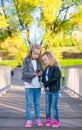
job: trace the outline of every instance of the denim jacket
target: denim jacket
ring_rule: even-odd
[[[34,77],[33,72],[34,74],[34,69],[30,59],[27,57],[23,60],[22,73],[22,80],[26,82],[31,83],[31,82]],[[42,69],[41,66],[40,61],[37,60],[37,69],[41,70]],[[39,79],[40,81],[40,76]]]

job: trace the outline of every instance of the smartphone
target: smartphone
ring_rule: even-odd
[[[38,70],[37,68],[36,72],[40,72],[39,68]]]

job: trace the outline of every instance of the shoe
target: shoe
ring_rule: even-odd
[[[58,120],[54,120],[52,126],[52,127],[56,127],[56,128],[60,126],[60,122]]]
[[[40,120],[36,120],[35,124],[38,126],[43,126],[42,122]]]
[[[50,118],[47,118],[46,121],[46,126],[51,126],[51,122]]]
[[[25,127],[29,128],[32,127],[32,121],[31,120],[27,120],[26,125],[25,123]]]

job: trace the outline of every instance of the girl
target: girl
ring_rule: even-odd
[[[32,109],[32,101],[34,102],[34,106],[35,116],[36,122],[35,122],[37,126],[42,126],[42,123],[40,119],[40,99],[41,89],[41,85],[40,78],[41,72],[40,72],[42,68],[41,69],[41,64],[39,59],[41,52],[41,46],[39,44],[35,44],[33,45],[32,45],[29,51],[28,56],[24,59],[23,63],[22,72],[22,80],[24,81],[25,87],[26,104],[26,125],[24,126],[28,127],[32,127],[32,113],[31,115]]]
[[[60,88],[61,72],[58,64],[55,58],[52,54],[52,53],[48,51],[43,54],[42,55],[42,60],[44,64],[46,67],[43,73],[42,80],[43,83],[45,88],[46,105],[46,126],[51,126],[51,104],[53,109],[54,115],[54,119],[52,125],[52,127],[58,127],[60,125],[58,111],[58,105],[57,107],[58,103],[59,93]]]

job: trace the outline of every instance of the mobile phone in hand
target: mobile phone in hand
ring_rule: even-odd
[[[36,72],[40,72],[39,68],[38,70],[37,68]]]

